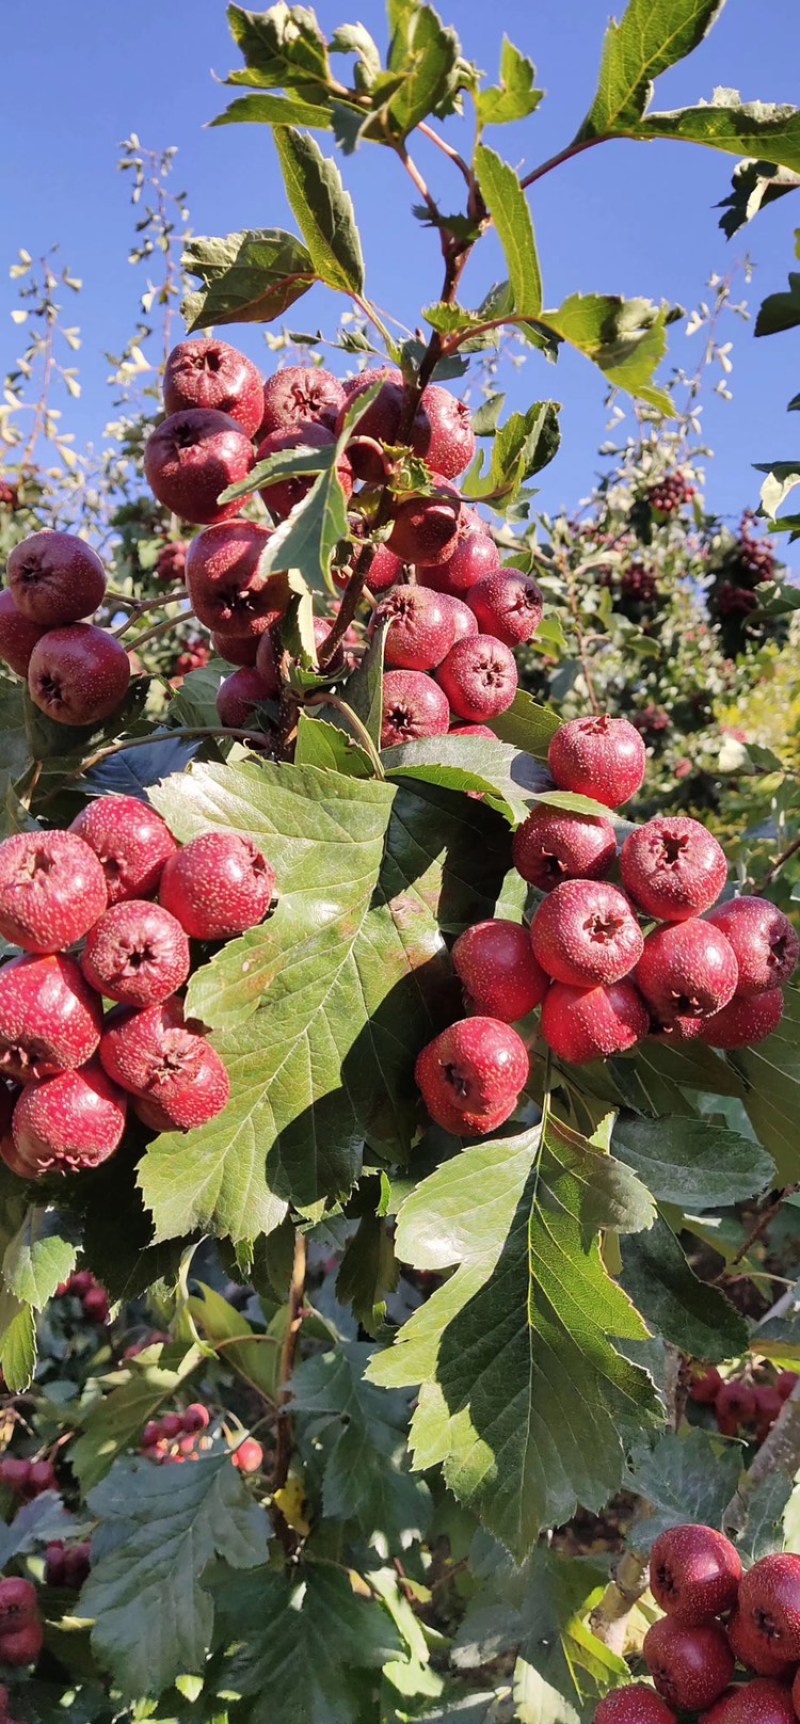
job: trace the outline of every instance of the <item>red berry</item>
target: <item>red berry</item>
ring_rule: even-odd
[[[161,1438],[161,1426],[160,1421],[154,1420],[149,1420],[145,1426],[142,1435],[141,1443],[142,1449],[154,1449]]]
[[[737,1434],[742,1425],[751,1423],[755,1419],[756,1407],[755,1392],[751,1386],[735,1379],[722,1383],[715,1400],[715,1408],[718,1425],[723,1434],[732,1436]]]
[[[688,1392],[690,1400],[699,1405],[713,1405],[722,1386],[722,1379],[716,1367],[712,1366],[692,1377],[690,1382]]]
[[[49,1460],[34,1461],[30,1465],[26,1489],[26,1493],[32,1498],[56,1487],[57,1483],[54,1467]]]
[[[109,1303],[108,1296],[104,1288],[97,1286],[88,1290],[84,1296],[82,1303],[84,1316],[91,1322],[101,1325],[107,1322],[109,1314]]]
[[[608,820],[563,812],[546,806],[535,809],[515,832],[512,849],[514,865],[523,878],[543,892],[548,892],[565,880],[600,878],[608,872],[616,855],[616,839],[613,827]]]
[[[155,568],[156,578],[164,584],[183,583],[185,579],[186,556],[189,546],[185,540],[166,543],[158,554]]]
[[[791,979],[800,957],[800,941],[794,928],[785,915],[769,901],[759,897],[742,896],[719,905],[709,913],[708,920],[721,930],[732,946],[737,959],[739,974],[736,993],[738,998],[756,996],[783,986]]]
[[[470,591],[480,579],[492,575],[500,569],[500,553],[486,523],[474,508],[462,504],[458,520],[455,540],[444,561],[422,565],[418,570],[418,578],[421,584],[445,594],[466,599]]]
[[[89,932],[81,962],[85,979],[103,996],[130,1005],[142,1007],[160,1003],[182,986],[188,977],[190,966],[189,944],[184,930],[174,917],[159,905],[143,901],[129,900],[110,907]]]
[[[540,1005],[548,988],[548,978],[535,959],[527,929],[511,921],[497,918],[472,925],[459,936],[452,949],[452,961],[467,996],[468,1010],[509,1023],[517,1021]]]
[[[310,421],[317,422],[332,430],[335,426],[339,412],[346,398],[342,384],[328,371],[320,367],[290,366],[275,373],[265,381],[263,389],[263,413],[258,439],[264,439],[270,432],[292,430]]]
[[[260,639],[265,638],[252,635],[236,636],[221,634],[213,630],[211,637],[213,653],[227,662],[239,666],[251,666],[255,664]]]
[[[66,1567],[65,1558],[66,1552],[64,1542],[60,1540],[48,1544],[45,1555],[45,1584],[55,1588],[63,1588],[66,1584]]]
[[[0,934],[11,943],[35,953],[56,953],[81,938],[107,906],[106,878],[94,853],[82,838],[71,832],[20,832],[0,843]]]
[[[7,566],[8,585],[18,610],[31,621],[48,629],[61,627],[92,615],[103,600],[106,587],[106,574],[98,556],[85,541],[74,535],[58,531],[43,530],[18,543],[10,553]]]
[[[231,1457],[233,1464],[242,1472],[248,1474],[257,1472],[263,1464],[263,1448],[254,1438],[247,1437],[237,1445]]]
[[[30,1581],[16,1577],[8,1577],[0,1580],[0,1635],[4,1635],[25,1619],[38,1616],[38,1599],[36,1589]]]
[[[334,445],[336,437],[326,426],[312,421],[307,421],[289,430],[270,432],[259,445],[256,458],[259,463],[278,453],[285,451],[328,448]],[[306,497],[314,484],[316,475],[310,474],[273,480],[259,487],[259,492],[276,522],[286,519],[294,507]],[[346,499],[350,497],[353,487],[353,471],[347,454],[342,454],[337,463],[336,472]]]
[[[10,590],[4,589],[0,594],[0,659],[19,676],[26,677],[33,649],[46,631],[44,626],[30,620],[19,611]]]
[[[421,671],[431,670],[440,664],[453,645],[455,634],[453,613],[437,594],[418,586],[398,586],[386,595],[377,606],[373,614],[371,630],[387,624],[384,661],[388,667]]]
[[[493,636],[511,648],[528,643],[534,638],[542,619],[544,599],[541,591],[534,580],[517,570],[501,569],[495,573],[484,576],[469,590],[468,601],[475,615],[482,634]]]
[[[756,1563],[743,1578],[739,1593],[739,1605],[742,1621],[755,1631],[757,1638],[772,1655],[794,1660],[800,1659],[800,1556],[780,1553],[765,1557]]]
[[[131,1106],[135,1115],[149,1130],[159,1133],[180,1129],[172,1115],[161,1103],[151,1096],[142,1096],[131,1094]]]
[[[699,1027],[699,1038],[714,1048],[729,1049],[754,1045],[766,1039],[776,1031],[783,1015],[784,1001],[782,989],[774,988],[755,997],[740,999],[736,996],[723,1008],[702,1022]]]
[[[434,680],[424,673],[413,671],[390,671],[383,678],[383,712],[381,732],[381,748],[400,746],[415,740],[444,734],[448,731],[450,715],[447,698]]]
[[[10,1626],[5,1630],[0,1617],[0,1664],[16,1667],[34,1664],[40,1655],[44,1642],[44,1632],[41,1620],[31,1617],[21,1621],[17,1627]]]
[[[607,986],[579,988],[556,982],[549,989],[542,1006],[541,1027],[543,1038],[559,1059],[573,1065],[626,1052],[648,1035],[649,1015],[637,988],[627,979]]]
[[[172,1441],[182,1433],[183,1429],[183,1422],[182,1415],[175,1413],[167,1413],[161,1420],[161,1435],[169,1441]]]
[[[783,1399],[776,1387],[765,1385],[756,1387],[755,1392],[756,1401],[755,1434],[757,1443],[763,1442],[782,1411]]]
[[[458,725],[451,724],[449,728],[449,734],[457,737],[472,736],[477,736],[496,743],[497,739],[495,732],[487,725],[466,723]],[[468,792],[469,795],[481,799],[482,792]]]
[[[225,678],[218,688],[216,696],[216,707],[220,724],[226,728],[251,730],[255,728],[255,717],[258,708],[273,697],[273,691],[269,683],[262,677],[257,668],[241,667]],[[264,635],[260,640],[269,642],[271,648],[270,636]]]
[[[642,955],[644,943],[640,927],[624,894],[605,881],[569,880],[557,885],[536,911],[531,927],[531,938],[534,954],[544,970],[557,981],[581,988],[618,981],[631,972]]]
[[[734,1668],[734,1658],[722,1630],[715,1625],[688,1627],[670,1617],[664,1617],[649,1628],[643,1644],[643,1654],[657,1689],[669,1703],[679,1709],[698,1711],[713,1704],[730,1682]]]
[[[620,859],[623,884],[635,903],[649,916],[672,922],[683,921],[708,909],[715,901],[724,887],[727,877],[727,863],[723,850],[715,838],[697,821],[682,816],[669,818],[657,817],[630,834],[623,846]]]
[[[783,1401],[788,1399],[793,1393],[800,1379],[799,1375],[793,1371],[787,1370],[779,1373],[776,1382],[776,1386]]]
[[[784,1653],[773,1651],[767,1638],[737,1609],[730,1618],[727,1628],[729,1643],[738,1663],[760,1675],[783,1679],[791,1676],[794,1660],[787,1659]]]
[[[0,1072],[25,1082],[32,1077],[39,1079],[82,1066],[92,1057],[99,1043],[102,1021],[102,1006],[73,959],[58,955],[14,959],[0,969]]]
[[[264,409],[264,388],[257,367],[235,348],[218,338],[197,338],[184,341],[173,349],[166,362],[163,385],[164,404],[168,414],[180,413],[187,409],[212,409],[228,416],[240,426],[249,439],[259,430]]]
[[[730,1695],[724,1696],[704,1718],[703,1724],[797,1724],[790,1689],[773,1680],[760,1678],[731,1691]]]
[[[31,1178],[46,1173],[67,1173],[98,1165],[108,1159],[118,1147],[125,1127],[126,1101],[98,1066],[89,1065],[78,1071],[69,1071],[40,1083],[33,1083],[26,1087],[16,1104],[12,1124],[14,1143],[19,1156],[29,1166]]]
[[[458,1135],[484,1135],[500,1126],[513,1112],[529,1074],[529,1056],[522,1038],[507,1024],[488,1016],[475,1016],[458,1022],[443,1032],[424,1048],[417,1059],[415,1077],[431,1118],[446,1130]]]
[[[29,1460],[8,1456],[4,1456],[0,1461],[0,1482],[15,1494],[21,1496],[26,1494],[30,1472],[31,1464]]]
[[[471,425],[469,406],[443,387],[434,384],[427,386],[422,395],[412,434],[412,446],[414,453],[423,456],[430,468],[445,478],[452,479],[461,474],[473,459],[476,447],[476,437]]]
[[[230,1087],[226,1069],[218,1054],[203,1037],[185,1025],[181,1001],[173,999],[139,1012],[123,1008],[109,1017],[99,1052],[106,1072],[124,1090],[156,1102],[168,1117],[173,1129],[188,1130],[215,1117],[228,1103]]]
[[[492,637],[480,634],[457,641],[437,670],[437,678],[454,712],[461,718],[474,722],[484,722],[497,716],[511,706],[517,691],[518,681],[516,663],[509,648]]]
[[[452,595],[439,591],[439,602],[445,606],[453,621],[453,644],[460,640],[478,635],[478,624],[474,613],[467,603]]]
[[[97,1284],[91,1270],[82,1270],[73,1273],[66,1285],[66,1291],[70,1293],[81,1297]]]
[[[446,562],[455,548],[461,506],[458,494],[448,482],[433,474],[432,479],[436,488],[432,495],[421,497],[411,497],[395,505],[393,527],[388,541],[389,547],[403,562],[433,564]]]
[[[89,1542],[85,1541],[66,1549],[65,1556],[66,1586],[74,1590],[80,1590],[88,1577],[91,1567],[91,1547]]]
[[[192,1403],[187,1407],[182,1416],[182,1428],[185,1433],[190,1434],[206,1429],[210,1423],[210,1416],[207,1408],[202,1403]]]
[[[658,1537],[652,1548],[650,1560],[650,1586],[657,1603],[671,1618],[690,1625],[705,1623],[733,1608],[736,1602],[743,1567],[738,1554],[728,1539],[712,1528],[702,1525],[685,1525],[668,1529]]]
[[[177,850],[176,842],[160,815],[148,804],[133,797],[108,795],[87,804],[73,822],[70,831],[78,835],[96,855],[104,873],[109,904],[147,897],[157,889],[165,861]]]
[[[231,416],[211,409],[197,408],[175,412],[152,432],[145,446],[144,469],[148,484],[161,505],[186,521],[204,525],[229,519],[239,513],[243,499],[222,505],[217,500],[224,490],[248,477],[254,463],[252,445],[247,435]]]
[[[191,937],[203,940],[225,940],[261,923],[270,908],[275,888],[275,874],[264,856],[252,840],[237,832],[208,832],[191,841],[168,860],[163,872],[159,894],[161,904],[173,914]]]
[[[594,1724],[676,1724],[675,1715],[660,1696],[644,1684],[638,1683],[614,1691],[601,1701],[594,1715]]]
[[[28,670],[28,686],[31,699],[54,722],[76,726],[96,724],[117,710],[128,692],[131,670],[129,658],[122,644],[106,631],[88,623],[77,623],[48,631],[33,649]]]
[[[706,921],[692,918],[681,923],[671,923],[656,929],[645,940],[643,953],[636,970],[636,982],[660,1022],[668,1027],[676,1023],[681,1030],[687,1019],[689,1029],[693,1020],[708,1018],[731,1000],[735,991],[738,971],[734,953],[724,935]]]
[[[592,797],[611,808],[619,807],[638,791],[643,782],[646,768],[646,752],[638,731],[626,719],[603,716],[574,720],[560,727],[551,740],[548,752],[549,767],[558,788]]]
[[[186,573],[188,593],[196,615],[205,626],[219,634],[224,647],[227,635],[239,638],[250,635],[260,636],[281,617],[286,601],[285,587],[280,577],[262,574],[261,561],[273,535],[271,530],[249,521],[237,520],[218,522],[194,538],[189,550]]]

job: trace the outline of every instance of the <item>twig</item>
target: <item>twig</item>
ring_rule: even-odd
[[[777,1197],[760,1215],[741,1246],[715,1279],[717,1281],[723,1281],[727,1279],[730,1271],[747,1257],[753,1245],[764,1233],[788,1197],[795,1195],[800,1189],[800,1184],[795,1183],[786,1186],[779,1193]]]
[[[748,1471],[742,1475],[735,1493],[722,1515],[721,1525],[723,1530],[740,1531],[746,1524],[748,1512],[748,1500],[755,1488],[773,1473],[782,1472],[791,1480],[800,1467],[800,1379],[788,1399],[784,1403],[780,1415],[755,1457]]]
[[[632,1611],[647,1588],[648,1582],[648,1564],[646,1559],[628,1550],[621,1558],[612,1580],[590,1619],[590,1626],[595,1636],[612,1651],[621,1656],[625,1652],[629,1619]]]
[[[178,617],[166,619],[148,629],[129,643],[126,650],[136,653],[142,645],[172,630],[178,625],[194,619],[195,613],[191,608],[182,612]]]
[[[293,1265],[289,1293],[286,1335],[283,1342],[278,1375],[278,1395],[279,1417],[277,1429],[275,1465],[273,1476],[273,1493],[286,1486],[294,1446],[293,1425],[288,1409],[291,1396],[291,1381],[296,1361],[300,1330],[303,1322],[307,1255],[306,1238],[298,1229],[295,1233]]]
[[[772,883],[787,861],[800,850],[800,836],[798,836],[776,859],[767,872],[760,883],[753,888],[756,895],[762,895]]]
[[[464,159],[444,138],[425,122],[420,122],[416,129],[422,134],[455,164],[461,172],[468,186],[472,190],[474,183],[472,172]]]
[[[523,191],[557,167],[595,145],[609,140],[610,135],[601,134],[596,136],[572,143],[537,167],[521,180],[520,184]]]

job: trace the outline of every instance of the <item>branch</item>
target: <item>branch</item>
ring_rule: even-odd
[[[798,836],[776,859],[761,881],[754,889],[756,894],[760,895],[767,890],[787,861],[800,850],[800,836]]]
[[[295,1234],[293,1266],[289,1292],[286,1334],[284,1338],[278,1374],[278,1398],[279,1418],[277,1428],[276,1455],[272,1483],[273,1494],[285,1486],[288,1476],[294,1445],[292,1421],[287,1409],[291,1398],[291,1380],[295,1365],[303,1314],[307,1257],[306,1238],[298,1229]]]
[[[520,181],[521,189],[526,189],[557,167],[595,145],[609,140],[612,134],[602,134],[597,136],[572,143],[540,165]]]
[[[471,191],[475,185],[472,173],[468,165],[461,155],[437,132],[425,122],[420,122],[416,129],[439,149],[458,167]]]
[[[319,669],[324,670],[329,665],[353,620],[363,593],[366,580],[375,553],[373,545],[364,545],[357,557],[334,622],[318,653]],[[391,503],[391,494],[385,488],[376,520],[376,525],[384,524],[380,519],[387,497]],[[388,506],[385,512],[388,518]]]
[[[748,1513],[748,1499],[757,1486],[774,1473],[782,1473],[791,1480],[800,1467],[800,1381],[798,1381],[772,1429],[756,1455],[748,1471],[743,1474],[735,1493],[722,1515],[721,1525],[723,1531],[741,1531],[746,1524]]]
[[[781,1190],[776,1198],[760,1215],[741,1246],[716,1278],[717,1281],[725,1281],[732,1270],[749,1255],[751,1248],[764,1233],[788,1197],[795,1195],[800,1189],[798,1183],[788,1185]]]
[[[621,1558],[612,1581],[590,1619],[590,1627],[595,1636],[612,1651],[622,1656],[626,1648],[628,1623],[632,1611],[648,1587],[649,1571],[647,1559],[629,1550]]]

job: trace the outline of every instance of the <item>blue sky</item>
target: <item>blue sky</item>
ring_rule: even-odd
[[[39,0],[34,13],[22,0],[6,0],[0,146],[5,169],[0,226],[0,363],[4,371],[19,347],[6,268],[21,245],[36,256],[54,242],[85,285],[72,320],[82,324],[82,397],[69,411],[78,440],[99,439],[109,414],[105,352],[118,350],[133,327],[141,278],[126,262],[133,224],[124,181],[116,169],[117,142],[133,130],[152,148],[175,143],[180,151],[176,176],[188,193],[194,230],[209,235],[259,225],[291,225],[267,128],[248,126],[206,129],[229,95],[212,81],[238,63],[220,0],[141,0],[126,6],[102,0]],[[783,199],[729,244],[712,206],[727,194],[734,158],[680,144],[614,142],[574,160],[537,186],[533,209],[549,304],[578,289],[640,294],[692,306],[703,296],[710,272],[724,273],[748,251],[758,268],[747,296],[754,311],[766,293],[782,288],[793,261],[793,229],[800,220],[800,197]],[[531,119],[516,127],[494,128],[489,141],[517,165],[533,166],[569,141],[591,99],[608,8],[606,0],[451,0],[440,10],[459,29],[466,54],[495,75],[503,30],[534,59],[547,99]],[[731,318],[725,339],[734,339],[733,402],[706,399],[706,435],[716,452],[707,492],[711,507],[731,515],[758,498],[754,461],[797,454],[786,401],[800,386],[796,335],[755,341],[751,328]],[[745,98],[799,102],[800,8],[796,0],[729,0],[721,20],[699,51],[658,83],[657,106],[670,108],[710,96],[715,85],[736,86]],[[390,153],[372,147],[342,163],[364,236],[369,290],[375,301],[409,324],[438,292],[441,267],[436,241],[408,215],[414,191]],[[513,403],[550,395],[564,401],[562,453],[542,478],[542,506],[574,503],[590,486],[605,425],[602,379],[587,362],[567,353],[555,369],[536,356],[509,383]],[[384,9],[376,0],[323,0],[316,10],[325,29],[357,16],[383,41]],[[460,182],[442,156],[414,147],[442,207],[457,208]],[[341,303],[317,289],[289,315],[294,327],[334,326]],[[462,299],[473,304],[503,267],[493,236],[465,278]],[[268,365],[261,331],[251,326],[232,335],[252,355]],[[694,367],[697,346],[677,332],[670,343],[675,358]]]

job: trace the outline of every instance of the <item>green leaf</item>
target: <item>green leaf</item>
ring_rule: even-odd
[[[235,123],[256,123],[276,126],[280,125],[303,126],[331,129],[331,109],[304,100],[298,97],[287,97],[276,95],[251,94],[234,100],[221,115],[217,116],[210,124],[214,127]]]
[[[204,1283],[192,1280],[187,1308],[201,1334],[215,1347],[220,1346],[219,1356],[222,1362],[236,1372],[261,1396],[271,1403],[277,1401],[280,1354],[280,1342],[275,1335],[256,1332],[243,1314],[226,1299]]]
[[[483,198],[492,217],[506,258],[513,297],[513,311],[519,315],[537,318],[543,307],[542,281],[530,209],[516,172],[488,147],[479,145],[475,153],[475,168]]]
[[[784,1527],[784,1514],[788,1506],[790,1518],[792,1514],[791,1501],[794,1493],[791,1480],[778,1471],[765,1476],[751,1489],[745,1488],[742,1494],[746,1508],[746,1517],[743,1529],[736,1537],[737,1548],[744,1562],[748,1566],[768,1555],[783,1551],[787,1544],[787,1531]],[[788,1547],[796,1550],[797,1546],[793,1541]]]
[[[674,1526],[695,1523],[720,1527],[725,1510],[737,1486],[742,1464],[740,1447],[697,1428],[684,1427],[680,1434],[670,1432],[660,1438],[651,1452],[643,1450],[626,1480],[626,1487],[651,1505],[651,1514],[637,1523],[629,1536],[630,1542],[637,1551],[647,1553],[661,1532]]]
[[[784,1017],[776,1033],[765,1041],[750,1049],[737,1050],[728,1055],[729,1063],[745,1083],[745,1108],[761,1144],[774,1159],[781,1185],[796,1183],[800,1177],[800,1148],[796,1127],[800,1097],[800,989],[790,987],[785,990]]]
[[[37,1346],[35,1317],[32,1307],[15,1298],[12,1293],[5,1290],[0,1292],[0,1368],[10,1391],[18,1393],[27,1389],[32,1379],[36,1362]]]
[[[720,226],[730,239],[763,208],[800,186],[800,177],[786,169],[764,161],[745,160],[737,164],[732,175],[732,193],[717,206],[726,212],[720,219]]]
[[[19,1508],[10,1524],[0,1526],[0,1571],[5,1571],[9,1563],[18,1555],[32,1551],[53,1540],[70,1538],[74,1533],[75,1523],[72,1516],[65,1509],[63,1501],[56,1491],[48,1490]]]
[[[459,39],[455,30],[445,26],[432,6],[421,4],[416,0],[395,0],[390,17],[392,36],[388,59],[388,95],[367,134],[377,138],[389,136],[399,141],[430,115],[452,112],[456,95],[464,80]]]
[[[364,1378],[371,1352],[367,1346],[352,1343],[302,1362],[292,1378],[292,1401],[307,1439],[322,1458],[323,1515],[333,1520],[355,1521],[366,1539],[380,1533],[396,1551],[423,1537],[430,1522],[431,1502],[427,1486],[409,1475],[406,1442],[408,1411],[406,1397],[376,1387]]]
[[[129,1363],[126,1380],[102,1400],[90,1404],[82,1414],[82,1433],[70,1450],[70,1461],[84,1491],[90,1490],[104,1478],[120,1455],[137,1441],[145,1424],[165,1402],[173,1399],[176,1391],[201,1365],[204,1356],[197,1347],[187,1349],[181,1344],[158,1344]]]
[[[525,690],[519,689],[513,703],[507,710],[492,721],[490,726],[502,741],[508,743],[546,763],[549,744],[562,722],[557,713],[551,708],[537,704]]]
[[[320,717],[314,717],[300,711],[295,757],[295,765],[324,768],[349,776],[368,778],[373,777],[373,766],[367,754],[346,731]]]
[[[597,365],[611,383],[669,416],[675,411],[667,391],[653,387],[651,381],[655,370],[666,352],[666,326],[669,310],[644,299],[623,299],[614,295],[573,294],[556,311],[543,311],[539,322],[561,339],[565,340]]]
[[[769,1190],[776,1179],[773,1163],[748,1137],[702,1120],[660,1118],[656,1120],[623,1116],[615,1124],[612,1141],[614,1154],[635,1171],[658,1200],[677,1205],[685,1211],[724,1207]]]
[[[303,1578],[260,1571],[250,1579],[237,1613],[236,1638],[243,1642],[226,1672],[233,1691],[253,1698],[246,1714],[249,1724],[363,1724],[365,1706],[375,1684],[361,1675],[403,1652],[403,1644],[386,1608],[372,1599],[357,1596],[347,1575],[330,1566],[308,1565]]]
[[[446,1483],[518,1557],[528,1552],[542,1526],[568,1520],[577,1503],[600,1506],[617,1487],[624,1465],[620,1425],[647,1423],[656,1413],[650,1380],[617,1351],[615,1341],[644,1339],[647,1331],[623,1292],[606,1276],[595,1231],[598,1227],[643,1227],[652,1221],[651,1199],[627,1171],[551,1117],[544,1128],[469,1149],[443,1165],[414,1192],[400,1210],[396,1241],[397,1255],[422,1270],[457,1270],[406,1323],[392,1349],[374,1359],[369,1377],[388,1386],[421,1385],[411,1435],[417,1467],[442,1464]]]
[[[554,459],[560,444],[559,414],[560,403],[550,401],[533,404],[524,414],[512,413],[505,424],[500,426],[492,443],[491,462],[488,472],[484,473],[485,459],[484,451],[480,449],[465,479],[461,481],[464,496],[495,502],[515,498],[522,484]]]
[[[543,92],[534,87],[536,72],[533,63],[515,47],[508,37],[504,35],[501,49],[500,70],[500,85],[485,88],[477,94],[476,103],[478,118],[481,125],[508,123],[525,117],[535,111],[543,97]]]
[[[188,295],[183,308],[189,333],[215,325],[245,322],[268,323],[283,315],[318,279],[309,251],[298,239],[282,230],[274,229],[236,231],[223,238],[194,237],[188,243],[181,262],[184,270],[201,281],[202,289]]]
[[[348,294],[362,295],[364,287],[364,264],[351,198],[345,190],[336,163],[324,157],[315,139],[288,126],[275,128],[274,136],[289,203],[307,246],[319,278],[333,288]]]
[[[359,1173],[364,1138],[403,1159],[415,1130],[417,1100],[412,1078],[415,1055],[434,1031],[433,1005],[447,973],[439,921],[490,914],[509,860],[498,817],[426,785],[411,790],[312,768],[263,764],[197,767],[154,792],[152,798],[182,840],[216,827],[253,834],[277,869],[279,905],[270,920],[226,947],[193,978],[189,1009],[222,1033],[215,1040],[231,1075],[232,1097],[225,1114],[187,1139],[174,1133],[151,1144],[140,1166],[140,1184],[161,1238],[208,1226],[239,1239],[267,1232],[280,1221],[290,1198],[302,1207],[349,1190]]]
[[[399,1273],[392,1237],[383,1218],[370,1212],[361,1217],[357,1230],[348,1242],[343,1253],[336,1282],[336,1295],[339,1303],[352,1305],[354,1316],[367,1333],[374,1336],[378,1334],[386,1318],[386,1295],[397,1288]]]
[[[654,138],[679,140],[700,144],[740,156],[745,155],[782,166],[795,173],[800,172],[800,109],[786,105],[741,102],[738,91],[727,89],[716,89],[711,101],[694,107],[668,112],[652,112],[640,121],[631,135],[646,140]]]
[[[211,1596],[203,1584],[205,1572],[216,1555],[234,1568],[252,1568],[264,1560],[269,1526],[264,1510],[253,1501],[226,1451],[204,1456],[192,1465],[159,1467],[141,1457],[122,1460],[88,1498],[88,1507],[100,1524],[93,1540],[91,1573],[81,1595],[82,1615],[95,1621],[91,1639],[99,1661],[110,1670],[123,1695],[138,1699],[159,1694],[180,1675],[202,1672],[212,1638],[214,1613]]]
[[[637,124],[651,100],[654,79],[693,51],[705,37],[721,13],[725,0],[630,0],[621,22],[611,21],[605,35],[597,92],[591,108],[576,138],[576,142],[629,130]]]
[[[717,1363],[740,1354],[747,1349],[748,1331],[744,1320],[718,1289],[697,1279],[691,1270],[676,1236],[662,1219],[647,1232],[621,1241],[622,1267],[621,1284],[650,1327],[665,1340],[693,1356]]]
[[[228,6],[227,15],[230,31],[245,60],[245,67],[230,74],[227,83],[267,88],[306,88],[316,96],[325,96],[332,77],[325,41],[312,10],[303,6],[291,6],[280,0],[268,11],[253,13],[235,4]]]
[[[789,273],[789,288],[787,292],[770,295],[763,301],[758,313],[754,330],[755,336],[763,336],[782,332],[797,327],[800,322],[800,272]]]
[[[75,1265],[77,1237],[74,1221],[51,1207],[30,1206],[20,1228],[5,1250],[1,1272],[6,1286],[20,1301],[40,1312],[55,1292],[58,1285],[68,1277]]]
[[[339,461],[355,427],[379,392],[380,385],[373,385],[348,406],[337,442],[328,449],[308,451],[309,463],[322,468],[308,493],[272,533],[267,547],[260,561],[263,573],[278,573],[283,570],[297,571],[311,585],[323,586],[327,584],[338,543],[347,536],[348,526],[345,495],[339,475]],[[269,466],[280,461],[279,457],[272,457]],[[290,574],[290,585],[298,586]],[[234,496],[240,487],[231,487]],[[292,451],[289,458],[296,457],[297,451]]]
[[[387,775],[394,780],[424,781],[453,789],[482,795],[507,818],[515,824],[524,819],[538,799],[537,793],[549,784],[548,773],[531,756],[505,744],[471,736],[460,738],[449,735],[425,740],[384,751],[382,756]]]
[[[368,88],[381,73],[382,65],[380,52],[373,38],[361,23],[340,25],[334,32],[329,43],[330,53],[355,54],[357,58],[362,85]]]

